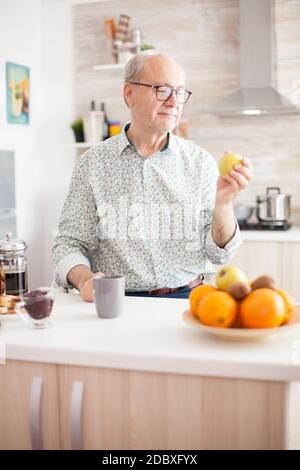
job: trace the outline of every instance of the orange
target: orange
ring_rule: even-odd
[[[243,325],[247,328],[272,328],[277,327],[283,322],[286,310],[284,302],[282,298],[275,290],[267,288],[260,288],[253,291],[241,302],[239,312]]]
[[[278,288],[274,290],[282,297],[285,305],[285,314],[284,319],[282,324],[286,324],[291,319],[293,312],[295,308],[295,302],[288,292]]]
[[[232,325],[230,326],[233,328],[243,328],[243,326],[240,315],[239,310],[239,303],[238,306],[238,311],[234,321]]]
[[[233,323],[236,317],[238,308],[237,303],[228,293],[221,291],[216,290],[209,293],[203,297],[200,301],[198,305],[198,317],[201,322],[207,325],[217,327],[226,328],[230,327]]]
[[[209,285],[199,285],[192,289],[189,295],[189,299],[192,313],[196,316],[197,316],[197,308],[200,301],[204,296],[211,292],[216,290],[215,286]]]

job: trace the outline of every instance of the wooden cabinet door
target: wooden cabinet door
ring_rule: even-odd
[[[283,448],[285,439],[284,432],[286,393],[285,384],[259,381],[226,379],[184,375],[62,366],[59,365],[61,408],[62,416],[61,425],[62,443],[64,449],[146,449],[278,449]]]
[[[165,374],[105,369],[59,366],[60,388],[60,408],[62,413],[61,428],[63,449],[155,449],[196,448],[199,443],[199,437],[201,418],[201,409],[195,406],[199,390],[197,378],[191,378],[192,383],[186,383],[186,378],[179,376],[172,376]]]
[[[59,449],[60,445],[59,418],[58,412],[59,408],[58,397],[58,373],[57,366],[46,364],[17,361],[10,361],[5,364],[0,364],[0,449]]]
[[[130,449],[129,410],[129,373],[126,371],[94,368],[88,367],[59,366],[61,425],[62,449]]]
[[[199,442],[200,408],[194,406],[198,393],[198,379],[191,377],[192,387],[188,391],[190,381],[186,386],[186,379],[182,380],[180,376],[163,374],[82,367],[59,366],[60,388],[60,408],[62,413],[61,428],[63,449],[173,449],[196,448]]]
[[[228,449],[279,449],[284,447],[284,432],[286,389],[285,384],[275,382],[199,376],[193,375],[164,374],[143,372],[131,372],[130,385],[131,406],[130,415],[132,434],[131,448],[138,449]]]
[[[82,367],[59,366],[60,398],[62,445],[63,449],[172,449],[198,448],[201,423],[201,408],[195,406],[199,391],[198,386],[201,380],[195,377],[187,378],[182,376],[134,371],[128,371]]]
[[[281,287],[291,294],[297,303],[300,303],[300,287],[299,276],[300,254],[300,242],[292,242],[290,243],[284,243],[283,248],[283,266],[282,271],[283,277]]]
[[[243,270],[250,280],[254,279],[259,276],[265,274],[273,276],[278,286],[282,286],[283,284],[282,268],[283,250],[283,242],[254,242],[244,242],[239,248],[234,258],[231,263],[238,266]]]

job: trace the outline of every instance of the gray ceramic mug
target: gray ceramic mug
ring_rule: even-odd
[[[125,281],[124,276],[120,275],[108,275],[105,274],[101,275],[94,275],[93,280],[95,302],[98,318],[115,318],[121,315],[124,301],[125,293]]]

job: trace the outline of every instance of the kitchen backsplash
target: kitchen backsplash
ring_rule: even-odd
[[[227,149],[247,155],[253,162],[255,169],[255,178],[249,187],[239,198],[238,202],[255,205],[256,194],[264,194],[266,186],[280,186],[282,192],[291,194],[294,222],[300,223],[300,116],[245,116],[237,118],[223,118],[201,113],[202,106],[225,96],[239,87],[239,0],[174,0],[164,1],[128,0],[125,5],[123,0],[76,5],[74,9],[75,75],[76,110],[78,115],[88,111],[89,102],[93,99],[106,102],[108,115],[125,123],[130,116],[122,98],[122,70],[93,72],[92,66],[103,62],[104,29],[103,22],[105,18],[118,18],[121,12],[130,15],[131,27],[142,29],[143,43],[152,44],[160,51],[169,53],[183,65],[187,74],[187,87],[194,92],[184,111],[184,117],[188,119],[189,138],[210,152],[217,160]],[[277,88],[292,101],[300,105],[300,0],[276,0],[274,4],[276,41],[275,49]]]

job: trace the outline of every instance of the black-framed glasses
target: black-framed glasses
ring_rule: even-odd
[[[179,104],[185,104],[188,100],[192,92],[181,87],[177,89],[174,88],[169,86],[161,85],[153,85],[137,82],[133,82],[131,81],[127,83],[144,86],[155,89],[156,91],[156,98],[160,101],[167,101],[171,96],[174,91],[176,95],[176,99]]]

